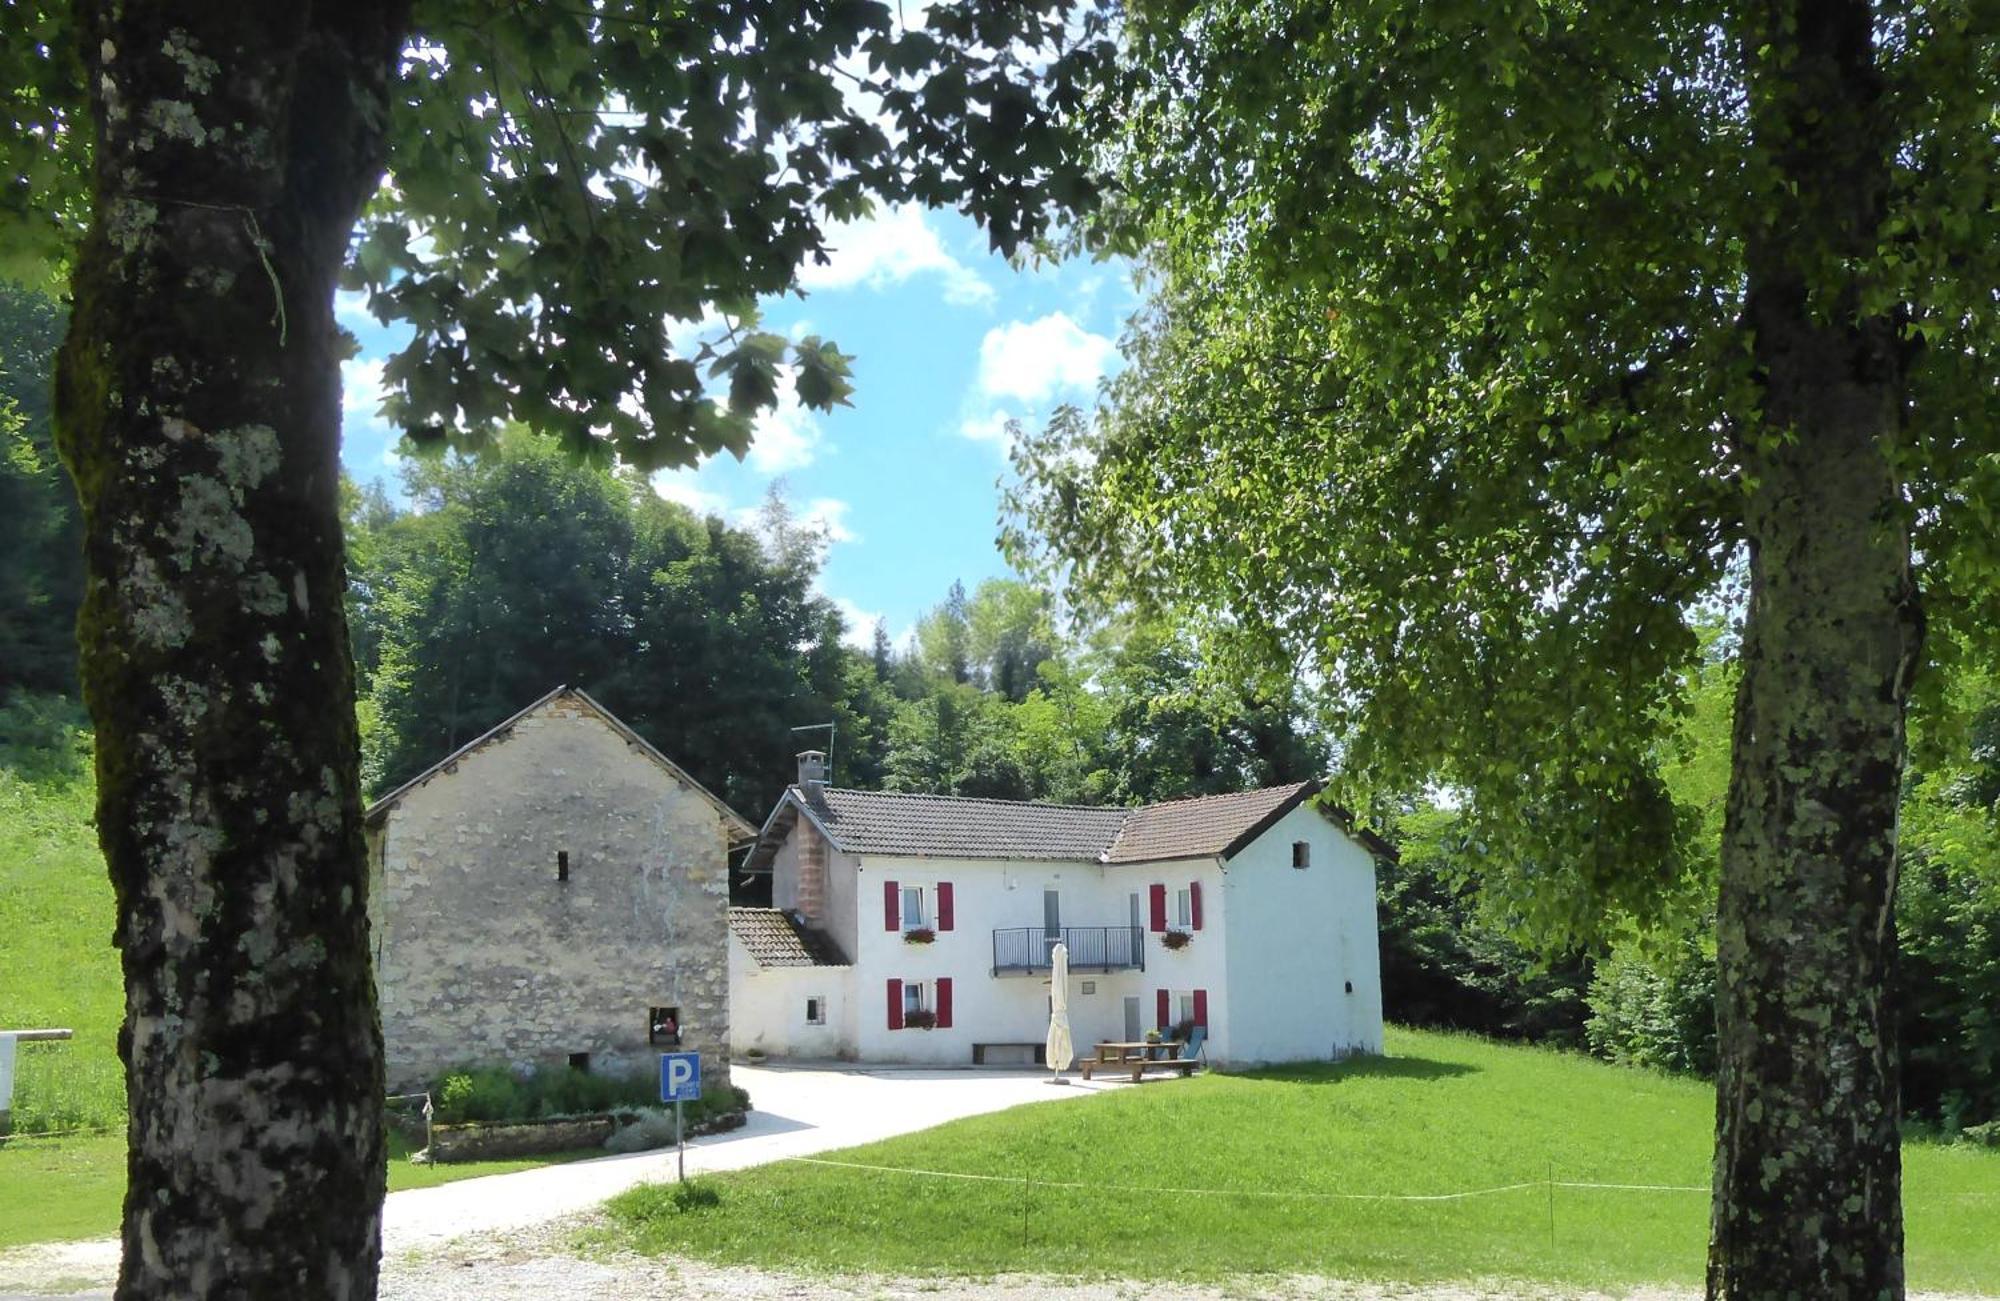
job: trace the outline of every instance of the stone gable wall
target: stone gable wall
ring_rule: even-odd
[[[403,798],[369,834],[376,966],[390,1086],[416,1086],[457,1065],[563,1066],[572,1053],[589,1053],[592,1071],[650,1070],[661,1048],[648,1042],[648,1008],[679,1007],[684,1048],[702,1052],[705,1084],[727,1083],[728,1006],[726,826],[714,806],[695,789],[681,783],[579,702],[559,696]],[[558,881],[558,855],[567,852],[569,880]]]

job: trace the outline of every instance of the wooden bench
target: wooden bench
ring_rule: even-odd
[[[1130,1073],[1131,1082],[1139,1083],[1147,1070],[1176,1071],[1185,1077],[1200,1064],[1198,1058],[1181,1056],[1183,1046],[1174,1040],[1155,1043],[1109,1041],[1098,1044],[1095,1057],[1085,1057],[1079,1063],[1079,1072],[1086,1081],[1092,1078],[1094,1072],[1101,1070],[1117,1074]],[[1160,1050],[1170,1051],[1173,1055],[1168,1057],[1154,1057],[1149,1054]]]
[[[1131,1078],[1133,1082],[1138,1083],[1146,1071],[1177,1071],[1185,1078],[1200,1064],[1197,1060],[1185,1058],[1147,1060],[1134,1063]]]
[[[972,1047],[972,1060],[974,1065],[985,1065],[987,1050],[994,1048],[1026,1048],[1031,1050],[1033,1065],[1046,1065],[1046,1042],[1011,1042],[974,1043]]]

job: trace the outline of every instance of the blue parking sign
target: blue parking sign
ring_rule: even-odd
[[[660,1097],[663,1102],[675,1103],[699,1100],[701,1096],[699,1055],[696,1051],[660,1054]]]

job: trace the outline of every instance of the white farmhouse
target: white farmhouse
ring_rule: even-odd
[[[783,1056],[948,1064],[1037,1060],[1047,1027],[1049,951],[1060,938],[1069,948],[1071,1021],[1080,1056],[1098,1040],[1131,1040],[1190,1021],[1206,1027],[1208,1061],[1239,1066],[1380,1052],[1382,1029],[1374,866],[1387,847],[1312,800],[1319,784],[1304,783],[1126,810],[828,788],[823,755],[807,751],[792,785],[765,822],[746,866],[773,874],[773,908],[731,910],[731,1048]]]

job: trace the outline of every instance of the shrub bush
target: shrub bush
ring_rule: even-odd
[[[1652,956],[1624,947],[1599,964],[1587,995],[1591,1013],[1585,1027],[1585,1039],[1594,1053],[1614,1062],[1709,1076],[1716,1070],[1715,963],[1701,939],[1690,935],[1664,955]]]
[[[620,1127],[607,1138],[603,1146],[609,1153],[625,1154],[656,1149],[673,1145],[676,1139],[676,1122],[671,1112],[657,1110],[646,1112],[634,1123]]]
[[[525,1121],[610,1112],[654,1111],[660,1108],[657,1077],[649,1072],[626,1074],[592,1074],[566,1067],[515,1074],[501,1067],[458,1070],[443,1077],[432,1091],[434,1124]],[[750,1100],[745,1090],[731,1086],[707,1089],[700,1100],[685,1105],[689,1125],[716,1115],[749,1108]]]
[[[593,1074],[565,1067],[516,1075],[502,1068],[480,1068],[457,1071],[445,1076],[433,1091],[434,1123],[453,1124],[477,1121],[516,1121],[598,1113],[621,1108],[658,1105],[658,1081],[649,1073],[625,1075]]]

